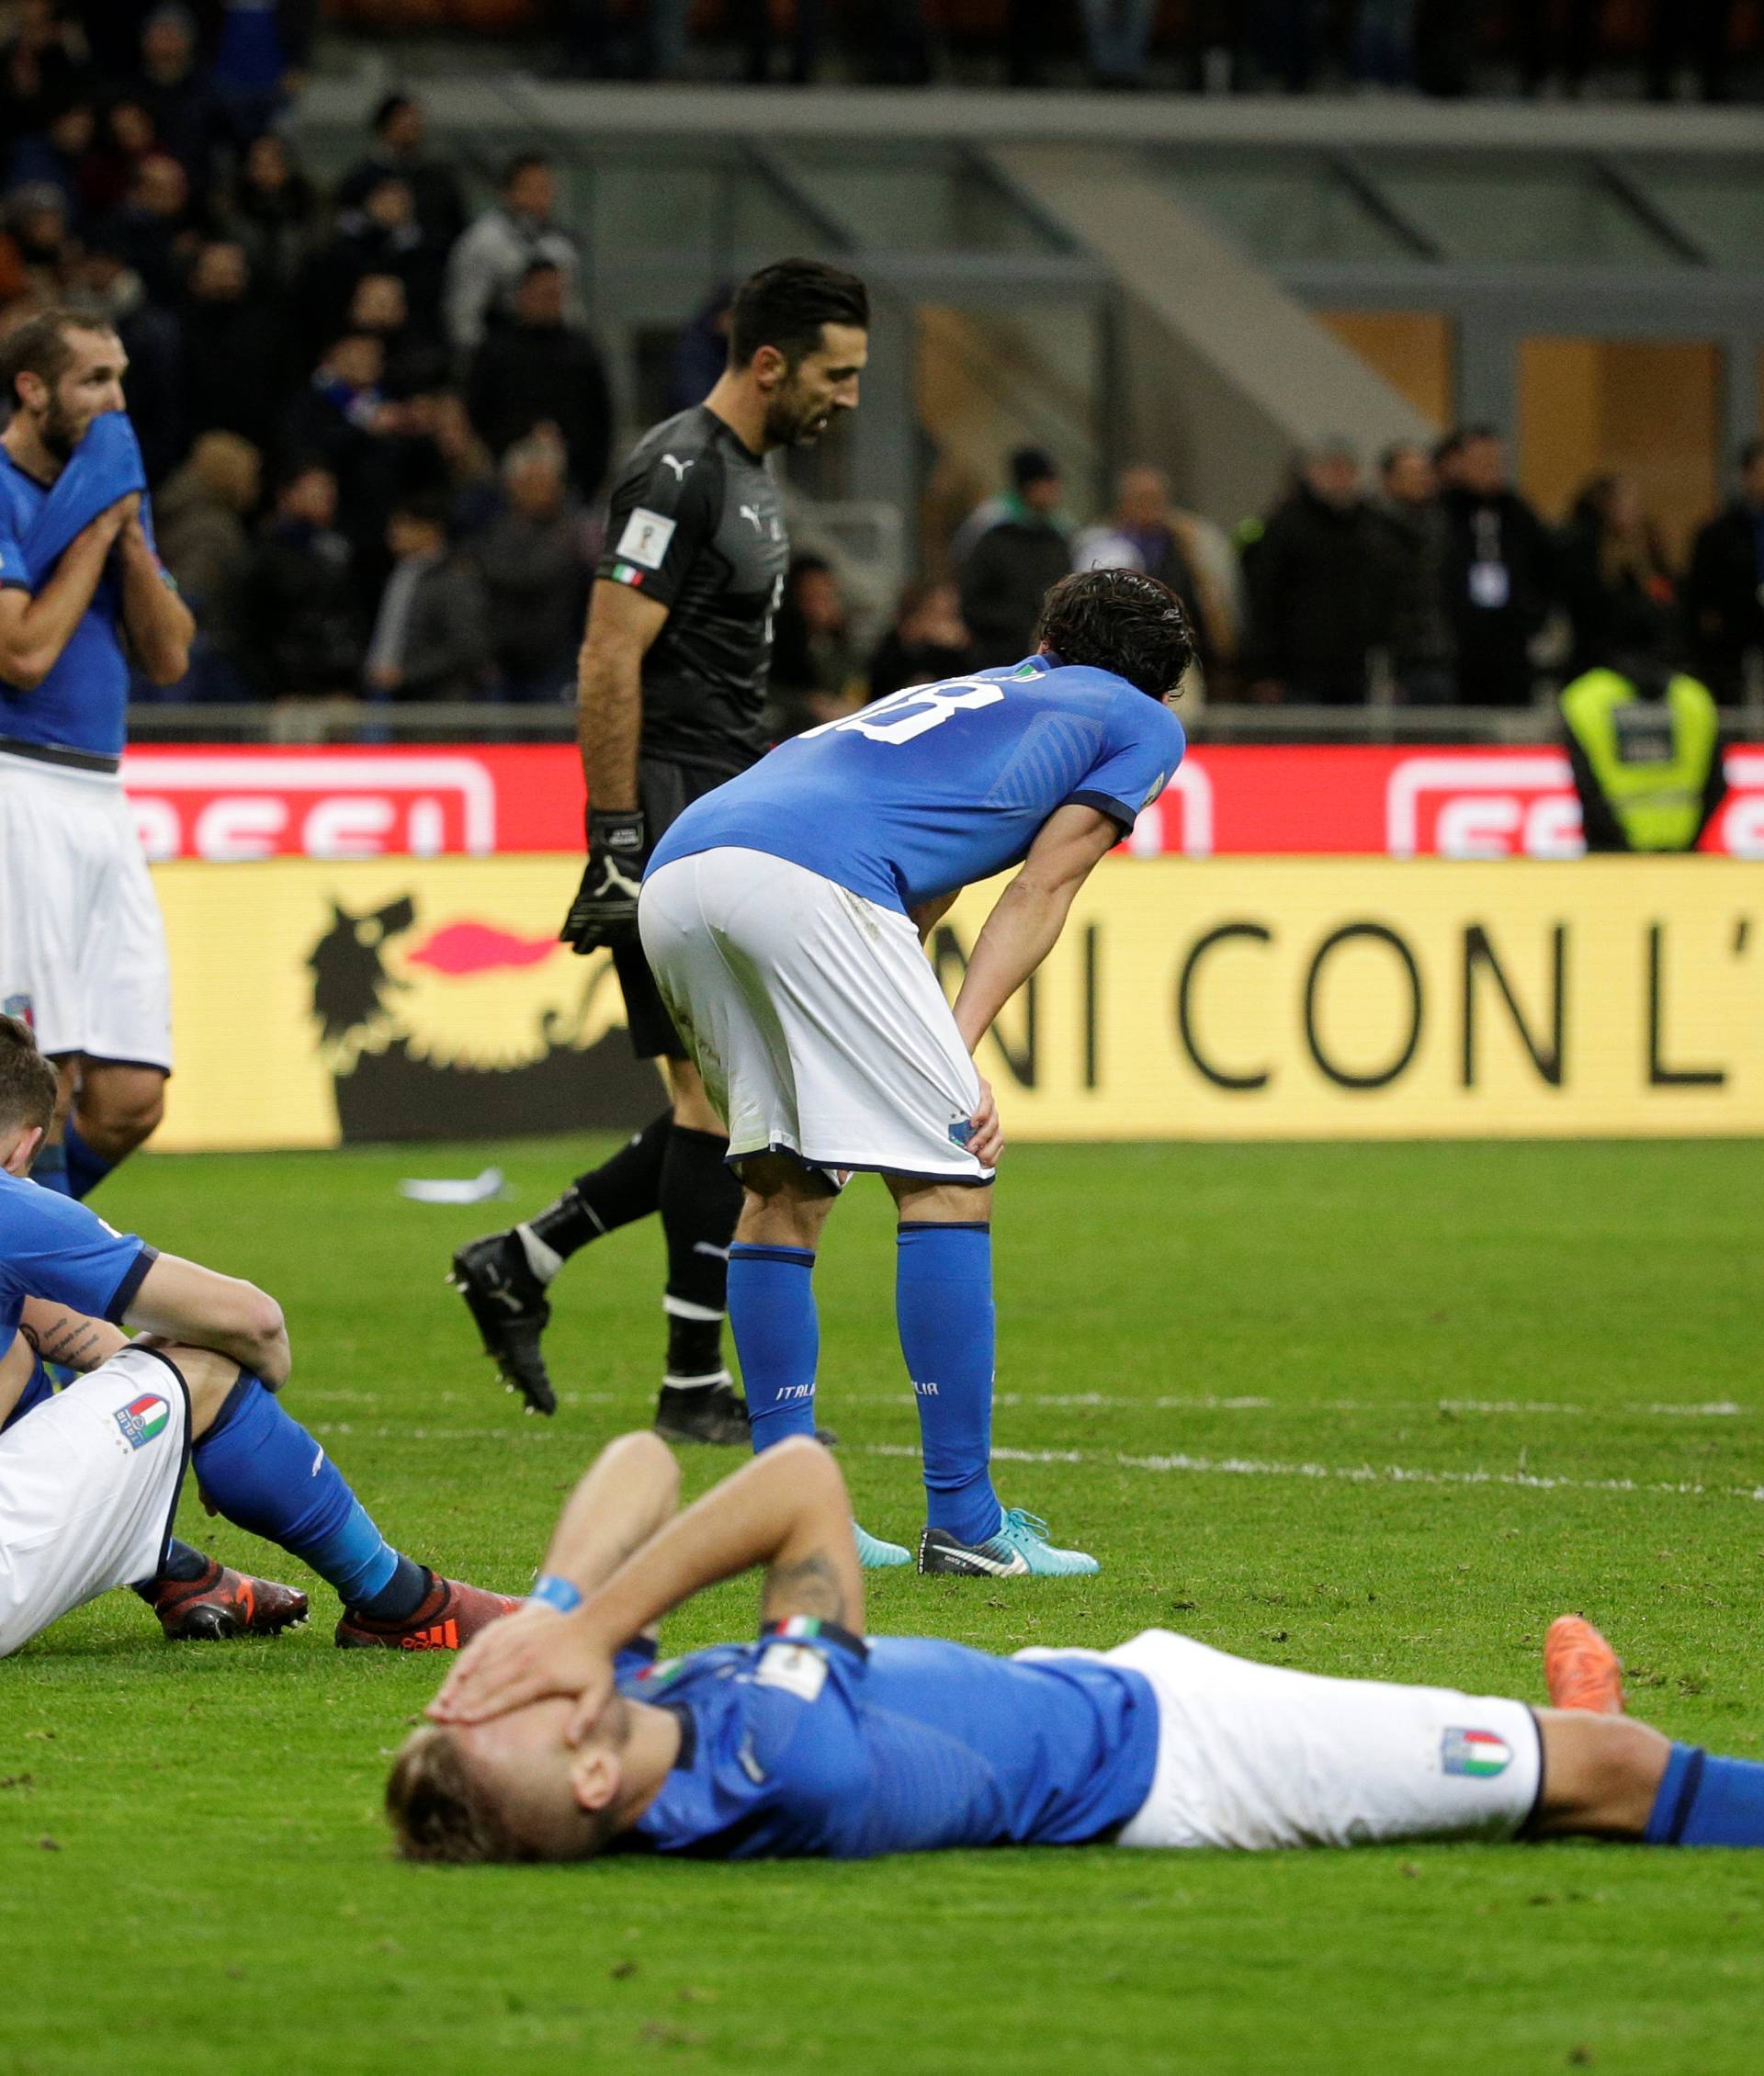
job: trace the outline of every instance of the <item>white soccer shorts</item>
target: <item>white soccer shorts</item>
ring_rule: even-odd
[[[157,1574],[169,1538],[189,1450],[190,1411],[184,1379],[169,1359],[145,1348],[128,1348],[17,1422],[0,1439],[0,1658],[15,1651],[61,1617],[109,1589],[143,1581]]]
[[[28,1016],[42,1051],[170,1069],[172,1065],[169,961],[162,917],[125,794],[115,777],[59,768],[0,753],[0,1010]]]
[[[1325,1677],[1239,1659],[1166,1630],[1152,1629],[1100,1656],[1142,1673],[1156,1693],[1161,1720],[1158,1765],[1148,1800],[1118,1837],[1122,1845],[1261,1850],[1440,1837],[1512,1838],[1532,1816],[1542,1788],[1541,1739],[1535,1718],[1523,1703],[1437,1688]]]
[[[979,1097],[978,1077],[914,926],[903,913],[874,903],[794,863],[746,849],[724,847],[670,862],[645,882],[639,910],[644,951],[676,1025],[730,1132],[730,1158],[775,1149],[828,1171],[864,1170],[978,1183],[992,1176],[963,1144]]]

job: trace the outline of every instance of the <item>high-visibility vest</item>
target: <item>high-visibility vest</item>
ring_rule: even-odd
[[[1633,852],[1680,852],[1692,848],[1702,821],[1706,786],[1719,745],[1716,703],[1703,683],[1685,674],[1673,675],[1664,699],[1641,697],[1631,682],[1612,670],[1593,669],[1566,687],[1560,694],[1561,712]]]

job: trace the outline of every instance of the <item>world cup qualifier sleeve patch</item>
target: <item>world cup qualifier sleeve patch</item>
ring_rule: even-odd
[[[1496,1777],[1504,1772],[1514,1756],[1508,1743],[1494,1732],[1480,1729],[1448,1727],[1442,1734],[1442,1762],[1444,1774],[1480,1778]]]
[[[120,1430],[133,1450],[139,1450],[155,1439],[166,1427],[169,1417],[169,1407],[165,1399],[149,1393],[137,1398],[125,1407],[116,1411],[114,1416]]]

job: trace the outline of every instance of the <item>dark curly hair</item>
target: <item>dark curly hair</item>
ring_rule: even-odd
[[[1113,672],[1159,701],[1177,689],[1194,657],[1193,637],[1188,619],[1178,596],[1162,581],[1133,570],[1080,570],[1059,581],[1046,594],[1036,637],[1065,664],[1090,666]]]
[[[30,1027],[20,1019],[0,1013],[0,1132],[36,1128],[48,1129],[52,1120],[58,1091],[56,1066],[40,1054]]]

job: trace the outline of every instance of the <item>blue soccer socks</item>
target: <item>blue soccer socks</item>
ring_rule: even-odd
[[[1691,1846],[1764,1847],[1764,1764],[1713,1755],[1697,1747],[1675,1743],[1644,1835],[1647,1844]]]
[[[98,1154],[83,1136],[71,1114],[64,1123],[63,1141],[66,1179],[66,1193],[81,1202],[109,1174],[116,1164]]]
[[[28,1178],[39,1186],[62,1195],[72,1195],[65,1147],[59,1143],[42,1146],[35,1156]]]
[[[245,1372],[207,1433],[193,1447],[193,1460],[202,1492],[228,1519],[300,1558],[334,1587],[346,1607],[386,1619],[401,1619],[406,1598],[413,1608],[427,1589],[427,1574],[389,1545],[324,1450],[279,1404],[254,1375]],[[390,1595],[391,1612],[379,1604]]]
[[[740,1359],[755,1452],[761,1451],[791,1436],[815,1433],[815,1385],[819,1357],[819,1325],[812,1287],[815,1254],[809,1249],[735,1243],[729,1248],[727,1286],[729,1317]]]
[[[978,1544],[998,1533],[1003,1513],[989,1473],[995,1335],[989,1228],[983,1224],[902,1224],[898,1230],[897,1317],[901,1348],[919,1408],[929,1526],[947,1531],[962,1542]]]
[[[31,1167],[30,1179],[40,1186],[81,1202],[109,1174],[116,1164],[103,1157],[85,1141],[71,1115],[64,1122],[62,1142],[41,1147]]]

